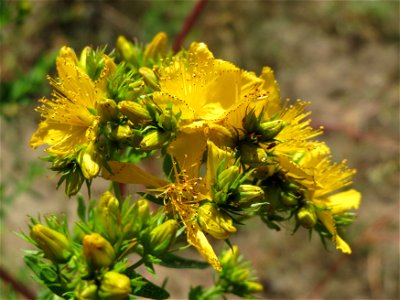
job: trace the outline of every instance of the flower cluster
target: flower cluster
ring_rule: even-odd
[[[350,247],[341,237],[341,229],[355,220],[353,210],[358,208],[361,199],[360,192],[347,188],[355,171],[347,167],[345,161],[338,163],[332,162],[330,150],[326,144],[315,139],[323,130],[311,128],[306,102],[300,101],[293,103],[281,100],[279,88],[271,68],[264,67],[260,75],[241,69],[229,62],[215,58],[204,43],[195,43],[175,54],[168,49],[167,35],[159,32],[147,46],[132,43],[123,37],[118,38],[115,52],[107,56],[104,49],[85,48],[78,57],[71,48],[63,47],[56,61],[58,77],[49,79],[54,89],[51,99],[41,99],[42,105],[37,110],[43,118],[31,140],[31,146],[48,145],[46,158],[51,164],[51,169],[61,174],[59,185],[65,182],[65,193],[70,196],[77,194],[85,181],[89,190],[92,180],[99,176],[112,182],[116,197],[109,192],[89,208],[92,212],[79,223],[77,236],[72,238],[65,227],[46,219],[47,227],[33,219],[29,240],[38,247],[45,258],[56,264],[66,265],[53,271],[73,273],[74,280],[68,279],[64,286],[51,289],[59,295],[74,295],[78,299],[124,299],[131,295],[143,295],[147,282],[135,272],[136,264],[129,266],[126,256],[131,253],[140,254],[140,262],[152,269],[152,264],[204,267],[201,263],[182,259],[170,253],[171,245],[183,242],[193,246],[220,275],[212,292],[198,288],[192,295],[227,292],[246,297],[261,290],[258,284],[247,278],[248,272],[241,270],[236,247],[219,259],[210,242],[210,238],[227,241],[248,218],[259,217],[269,228],[280,230],[280,223],[291,221],[295,230],[303,227],[333,241],[335,247],[345,253],[351,253]],[[146,186],[146,191],[134,205],[120,197],[119,184],[134,184]],[[136,163],[154,157],[161,161],[164,176],[146,171]],[[147,200],[160,205],[159,211],[150,213]]]

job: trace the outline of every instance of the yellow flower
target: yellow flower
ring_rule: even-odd
[[[219,271],[221,270],[220,262],[206,236],[198,222],[198,213],[200,202],[206,199],[209,201],[212,199],[212,186],[215,181],[216,167],[220,161],[224,160],[228,163],[233,161],[233,154],[229,151],[225,151],[219,148],[209,141],[206,145],[208,144],[207,173],[205,178],[197,177],[191,177],[185,168],[179,174],[174,166],[176,182],[170,183],[150,174],[133,164],[128,163],[112,162],[107,163],[112,173],[109,173],[105,168],[103,171],[103,178],[110,180],[130,184],[143,184],[148,187],[153,188],[157,191],[162,191],[161,195],[164,199],[167,211],[177,216],[186,227],[187,240],[189,244],[195,247],[198,251],[210,264],[215,269]],[[235,231],[233,228],[229,227],[230,234]],[[226,236],[230,235],[227,232]]]
[[[41,114],[42,120],[37,130],[32,137],[30,143],[31,147],[36,148],[41,145],[46,144],[50,146],[46,151],[50,153],[60,155],[69,155],[75,153],[80,145],[84,145],[93,143],[96,137],[99,120],[99,116],[93,114],[97,104],[103,97],[106,87],[106,79],[115,68],[114,63],[108,56],[104,55],[104,67],[100,76],[96,81],[92,81],[91,79],[79,65],[78,58],[72,49],[67,47],[62,47],[56,61],[58,75],[58,79],[49,78],[49,80],[54,90],[52,94],[52,99],[41,99],[42,105],[36,109]]]
[[[318,218],[330,233],[335,244],[336,248],[347,254],[351,254],[351,248],[338,234],[333,216],[344,212],[348,210],[358,209],[361,199],[361,194],[357,191],[353,189],[337,193],[338,190],[348,186],[352,183],[351,178],[354,174],[355,170],[349,169],[346,165],[346,160],[338,164],[332,163],[328,155],[329,149],[322,143],[316,143],[314,149],[308,153],[298,154],[297,161],[294,154],[291,161],[280,159],[282,168],[286,175],[293,178],[306,189],[305,198],[306,202],[316,207],[315,211]]]
[[[175,158],[181,167],[185,165],[189,172],[196,176],[200,161],[206,148],[206,142],[208,138],[217,143],[222,140],[226,142],[226,137],[230,134],[226,130],[238,129],[242,127],[242,120],[236,117],[236,111],[244,111],[258,106],[260,111],[265,104],[266,93],[263,89],[264,80],[259,78],[250,72],[243,71],[232,64],[215,58],[204,43],[192,43],[188,51],[178,54],[169,66],[163,67],[158,70],[160,91],[153,94],[154,102],[165,108],[172,101],[174,111],[181,112],[179,130],[176,140],[171,143],[169,151]],[[219,124],[225,127],[221,130],[210,124]]]

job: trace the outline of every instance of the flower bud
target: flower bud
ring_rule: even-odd
[[[65,192],[68,197],[75,195],[79,192],[82,185],[85,179],[85,178],[82,173],[82,172],[77,169],[66,175],[65,184]]]
[[[111,240],[114,240],[118,231],[117,226],[118,222],[119,208],[119,204],[118,200],[111,192],[107,191],[101,197],[97,205],[97,210],[98,216],[104,228]]]
[[[229,187],[237,178],[239,175],[239,167],[235,165],[233,165],[224,170],[220,173],[219,173],[217,177],[217,181],[218,187],[222,190]]]
[[[280,198],[283,204],[287,206],[294,206],[298,205],[300,197],[299,195],[292,191],[282,191],[280,194]]]
[[[262,188],[258,186],[246,184],[243,184],[238,187],[237,193],[238,193],[235,198],[236,202],[235,204],[238,204],[238,206],[247,207],[259,200],[263,199],[264,195],[264,192]]]
[[[117,125],[116,127],[108,126],[106,128],[106,133],[108,138],[115,141],[125,142],[131,140],[134,136],[134,134],[131,128],[127,125]]]
[[[244,283],[245,293],[248,294],[259,293],[263,291],[263,286],[259,283],[251,281],[245,281]]]
[[[284,128],[285,124],[282,120],[273,120],[271,121],[266,121],[259,124],[257,131],[262,135],[261,140],[263,141],[267,141],[272,139],[277,135],[278,135],[280,131]]]
[[[37,243],[39,248],[45,253],[45,257],[56,263],[63,263],[67,262],[72,254],[71,249],[71,245],[69,241],[65,235],[46,226],[39,224],[35,224],[31,229],[30,237]]]
[[[178,228],[178,224],[176,220],[171,219],[154,228],[149,235],[149,243],[150,253],[157,256],[162,254],[166,252],[170,247],[174,243],[176,234]]]
[[[143,150],[153,150],[160,149],[168,140],[170,136],[171,135],[167,132],[163,132],[156,130],[150,130],[144,137],[140,143],[139,147]]]
[[[143,80],[148,87],[153,90],[158,91],[160,90],[160,87],[158,83],[158,80],[155,74],[152,69],[145,67],[141,67],[139,70],[140,75],[143,77]]]
[[[128,299],[131,292],[131,283],[129,277],[123,274],[112,271],[108,271],[104,276],[101,282],[99,294],[100,299],[115,300],[121,300]]]
[[[150,210],[149,203],[147,200],[143,199],[140,199],[134,204],[137,208],[137,218],[141,220],[143,222],[141,223],[146,223],[150,217]]]
[[[118,106],[119,106],[121,112],[131,121],[135,124],[146,124],[151,123],[152,119],[147,109],[143,105],[133,101],[121,101]]]
[[[74,297],[78,300],[96,300],[97,298],[97,285],[93,282],[85,281],[81,281],[75,290]]]
[[[256,166],[269,163],[268,162],[268,157],[266,152],[261,148],[255,145],[243,144],[240,147],[241,158],[241,162],[255,167]]]
[[[302,207],[297,213],[297,217],[300,224],[304,227],[308,229],[312,228],[316,225],[317,221],[317,216],[313,207],[309,206],[304,206],[306,207]]]
[[[118,52],[121,56],[123,60],[132,64],[136,66],[138,65],[138,51],[136,47],[123,36],[119,36],[116,43],[116,47]]]
[[[86,179],[91,179],[98,175],[98,174],[100,170],[100,163],[101,157],[94,144],[90,143],[86,148],[81,150],[78,155],[77,161],[80,166],[82,173]]]
[[[147,61],[150,59],[155,59],[159,57],[159,56],[164,57],[166,54],[167,50],[168,38],[165,32],[159,32],[153,39],[146,47],[144,53],[144,60]]]
[[[117,118],[118,116],[118,109],[117,105],[115,101],[111,99],[101,99],[97,102],[96,107],[96,109],[98,114],[101,118],[101,119],[105,121],[109,121]]]
[[[215,204],[210,202],[206,202],[198,208],[198,216],[197,220],[202,230],[217,239],[227,239],[230,235],[230,234],[235,232],[238,230],[233,226],[233,222],[231,217],[222,211],[221,212]]]
[[[114,261],[115,257],[115,252],[111,244],[105,239],[100,235],[96,233],[94,233],[85,236],[83,240],[83,247],[84,255],[89,266],[91,266],[95,268],[108,267],[112,265]]]
[[[245,130],[249,133],[252,133],[256,131],[258,123],[259,123],[259,118],[256,117],[255,112],[254,110],[250,110],[252,111],[248,112],[243,121],[243,126]]]
[[[232,248],[229,248],[225,250],[220,260],[222,266],[226,269],[231,267],[235,267],[237,264],[239,252],[238,254],[238,248],[235,244]]]

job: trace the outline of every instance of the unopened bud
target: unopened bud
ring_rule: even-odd
[[[149,235],[149,247],[152,254],[157,256],[162,254],[166,252],[170,247],[174,243],[176,234],[178,228],[178,224],[176,220],[171,219],[154,228]]]
[[[146,47],[144,53],[144,60],[147,61],[150,59],[155,59],[159,57],[159,56],[164,57],[166,54],[167,50],[168,38],[165,32],[159,32],[153,39]]]
[[[106,268],[112,265],[114,261],[115,257],[115,252],[111,244],[104,238],[100,235],[96,233],[94,233],[85,236],[83,240],[83,248],[85,257],[87,262],[89,266],[96,268],[106,267]]]
[[[237,265],[238,257],[239,253],[238,252],[238,248],[235,244],[232,248],[228,248],[223,254],[220,260],[221,264],[222,265],[224,269],[229,269],[227,268],[233,267]]]
[[[123,274],[113,271],[105,273],[100,286],[99,295],[100,299],[117,300],[121,300],[128,299],[131,292],[131,283],[129,277]]]
[[[198,208],[198,216],[197,220],[200,226],[204,232],[208,233],[212,236],[217,239],[226,239],[233,233],[238,230],[233,226],[233,222],[231,217],[222,211],[218,209],[216,205],[210,202],[206,202]]]
[[[278,135],[280,131],[284,128],[285,124],[282,120],[272,120],[274,121],[270,121],[262,122],[258,127],[258,131],[261,135],[261,141],[267,141],[272,139]]]
[[[145,83],[149,88],[156,91],[160,90],[159,83],[158,85],[158,80],[155,74],[152,69],[145,67],[141,67],[139,70],[140,75],[142,76]]]
[[[97,205],[97,210],[100,221],[111,240],[114,240],[118,230],[117,228],[119,211],[119,201],[111,192],[107,191],[101,197]]]
[[[256,166],[266,164],[268,163],[268,157],[266,151],[261,148],[255,145],[243,144],[240,147],[241,158],[241,162],[245,164],[249,164],[251,166]]]
[[[259,293],[263,291],[263,286],[259,283],[251,281],[245,281],[244,286],[246,290],[246,294],[248,294]]]
[[[117,105],[115,101],[111,99],[101,99],[97,102],[96,107],[96,109],[98,114],[101,118],[101,119],[105,121],[109,121],[117,118],[118,116],[118,109]]]
[[[249,133],[252,133],[256,131],[258,123],[259,123],[259,118],[255,115],[255,111],[253,110],[252,110],[248,112],[243,121],[243,126],[245,130]]]
[[[85,179],[85,178],[80,170],[78,169],[72,172],[71,172],[66,175],[65,184],[65,192],[68,197],[75,195],[79,192],[82,185]]]
[[[235,198],[236,202],[235,204],[238,204],[238,206],[247,207],[259,200],[263,199],[264,195],[264,192],[262,188],[258,186],[246,184],[241,184],[237,190],[237,194]]]
[[[304,227],[308,229],[312,228],[316,225],[317,221],[317,216],[313,207],[309,206],[304,206],[306,207],[302,207],[297,213],[297,217],[299,221],[300,224]]]
[[[249,269],[241,268],[235,268],[231,273],[229,276],[230,276],[230,280],[234,283],[244,283],[251,273]]]
[[[135,204],[135,205],[137,208],[137,217],[143,222],[141,223],[146,223],[147,221],[150,217],[150,209],[148,201],[144,199],[139,199]]]
[[[293,206],[298,205],[300,197],[300,195],[296,195],[298,194],[292,191],[282,191],[280,194],[280,198],[283,204],[287,206]]]
[[[37,243],[39,248],[45,253],[45,257],[56,263],[64,263],[68,261],[72,253],[71,250],[71,246],[69,241],[65,235],[61,233],[50,228],[40,224],[35,224],[31,229],[30,237]]]
[[[108,126],[107,129],[107,135],[110,139],[115,141],[119,141],[124,142],[122,141],[127,141],[133,138],[134,134],[131,128],[127,125],[118,125],[115,127]]]
[[[142,150],[147,150],[147,151],[159,149],[167,142],[171,135],[167,132],[162,132],[157,130],[153,130],[148,133],[147,133],[142,140],[139,145]]]
[[[136,66],[138,65],[138,51],[136,47],[123,36],[119,36],[116,43],[116,47],[118,52],[121,56],[123,60],[132,64]]]
[[[98,174],[100,170],[100,161],[101,157],[94,144],[90,143],[86,148],[81,150],[78,155],[78,163],[80,166],[82,173],[86,179],[91,179],[98,175]]]
[[[226,189],[236,180],[239,175],[239,167],[235,165],[233,165],[224,170],[219,174],[218,173],[217,182],[218,186],[221,190],[225,190]]]
[[[131,121],[135,124],[145,124],[149,123],[153,120],[152,119],[147,109],[143,105],[133,101],[121,101],[119,104],[120,111]]]
[[[78,300],[96,300],[97,298],[97,286],[94,282],[82,281],[81,281],[76,288],[74,293],[74,297]]]

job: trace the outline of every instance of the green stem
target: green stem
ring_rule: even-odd
[[[130,272],[135,270],[135,269],[141,265],[145,262],[145,260],[142,256],[142,258],[134,264],[129,267],[128,267],[126,271]]]

